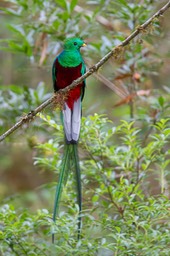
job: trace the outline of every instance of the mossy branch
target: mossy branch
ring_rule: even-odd
[[[49,105],[54,102],[56,102],[58,98],[57,95],[62,93],[66,94],[69,90],[74,88],[84,80],[95,72],[102,66],[112,57],[113,57],[117,58],[122,51],[124,47],[128,45],[137,35],[141,34],[146,31],[146,30],[153,21],[163,15],[164,12],[167,11],[170,6],[170,1],[168,1],[162,8],[157,11],[154,15],[141,25],[137,27],[135,31],[133,32],[124,40],[119,45],[115,47],[107,54],[97,63],[90,68],[89,69],[85,74],[76,80],[71,83],[70,85],[65,88],[60,90],[54,95],[39,106],[35,109],[23,117],[13,126],[3,134],[0,137],[0,142],[2,141],[20,127],[24,124],[30,122],[28,121],[32,121],[35,116]]]

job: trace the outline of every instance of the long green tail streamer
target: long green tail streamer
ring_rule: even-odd
[[[64,186],[66,185],[69,174],[71,163],[72,161],[72,165],[74,169],[75,175],[76,184],[77,192],[77,201],[79,208],[78,227],[78,239],[80,239],[81,225],[81,218],[82,202],[81,183],[81,175],[79,163],[79,159],[78,155],[77,144],[65,144],[65,148],[64,155],[62,163],[62,167],[60,172],[58,186],[57,184],[56,191],[54,206],[53,219],[54,224],[56,220],[56,216],[58,215],[59,205],[59,203]],[[54,233],[52,233],[52,243],[54,243]]]
[[[82,197],[81,180],[81,175],[79,161],[78,151],[77,144],[73,144],[73,152],[74,160],[73,160],[75,167],[74,165],[75,169],[75,175],[77,191],[77,201],[79,208],[78,227],[78,239],[80,239],[81,225],[81,218],[82,202]]]
[[[67,145],[66,143],[65,148],[65,150],[62,164],[62,168],[60,172],[58,186],[57,184],[56,191],[54,205],[53,220],[55,223],[56,219],[57,214],[58,216],[59,203],[61,196],[63,188],[67,181],[69,171],[70,167],[70,146],[72,145]],[[52,243],[54,243],[54,232],[52,235]]]

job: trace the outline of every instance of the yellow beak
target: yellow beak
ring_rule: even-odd
[[[88,46],[87,45],[87,44],[83,43],[82,47]]]

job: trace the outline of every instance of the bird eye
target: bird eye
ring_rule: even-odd
[[[74,42],[74,45],[77,45],[77,42]]]

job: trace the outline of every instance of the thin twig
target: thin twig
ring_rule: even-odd
[[[3,134],[0,137],[0,142],[4,140],[5,138],[11,134],[20,127],[24,124],[30,122],[28,121],[32,121],[33,119],[36,115],[36,114],[40,112],[54,101],[55,96],[53,96],[47,100],[35,109],[32,111],[28,113],[28,114],[21,118],[21,120],[19,121],[13,126]]]
[[[109,60],[112,56],[116,58],[117,58],[120,53],[122,52],[122,48],[126,46],[139,34],[145,31],[145,30],[152,22],[155,18],[159,18],[170,6],[170,1],[168,1],[165,5],[150,18],[144,23],[136,28],[137,29],[124,40],[123,39],[122,43],[115,47],[107,54],[97,63],[93,66],[82,76],[71,83],[70,85],[63,89],[59,90],[56,94],[61,93],[67,93],[69,90],[74,88],[88,77],[94,73],[95,72]],[[18,122],[7,131],[3,134],[0,137],[0,142],[2,141],[25,123],[32,121],[36,114],[40,112],[54,101],[56,97],[54,95],[39,106],[34,110],[30,112],[25,116]]]

